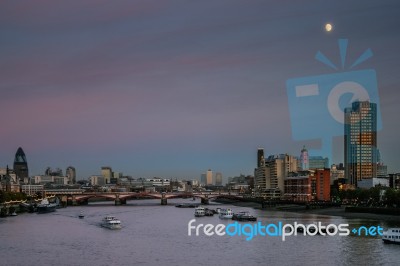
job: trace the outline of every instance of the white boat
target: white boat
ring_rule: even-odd
[[[105,216],[102,221],[101,226],[105,227],[109,229],[121,229],[121,221],[116,218],[113,216]]]
[[[15,211],[11,213],[10,216],[17,216],[17,213]]]
[[[232,219],[233,215],[233,211],[232,210],[228,208],[229,209],[221,209],[219,213],[219,218],[222,219]]]
[[[385,243],[389,243],[400,244],[400,228],[388,228],[388,230],[383,232],[382,239],[384,242]]]
[[[84,215],[82,211],[81,211],[78,217],[81,219],[85,218],[84,217]]]
[[[205,216],[205,208],[200,206],[198,207],[196,207],[195,210],[194,216],[197,217],[201,217]]]

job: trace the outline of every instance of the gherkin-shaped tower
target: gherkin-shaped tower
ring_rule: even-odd
[[[18,179],[23,182],[24,180],[24,178],[28,178],[29,177],[28,170],[28,166],[25,154],[22,148],[20,146],[15,154],[14,165],[13,164],[14,171]]]

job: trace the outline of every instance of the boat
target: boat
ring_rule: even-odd
[[[200,206],[198,207],[196,207],[195,210],[194,216],[197,217],[201,217],[205,216],[205,208],[204,208]]]
[[[205,212],[205,216],[213,216],[214,215],[214,211],[210,209],[207,209],[206,207]]]
[[[84,217],[84,215],[82,211],[81,211],[78,217],[81,219],[85,218]]]
[[[389,244],[391,243],[396,244],[400,244],[400,228],[388,228],[388,230],[383,232],[382,239],[384,243],[388,243]]]
[[[101,227],[102,226],[109,229],[121,229],[121,221],[116,218],[117,217],[111,216],[107,216],[105,217],[104,217],[101,223]]]
[[[175,205],[175,207],[180,208],[194,208],[199,206],[199,204],[192,203],[194,204],[188,203],[190,204],[179,204]]]
[[[40,204],[37,205],[37,209],[38,213],[47,213],[56,211],[57,204],[55,203],[49,203],[48,199],[46,198],[42,200]]]
[[[219,214],[219,218],[222,219],[232,219],[233,215],[233,211],[232,210],[228,208],[229,209],[221,209]]]
[[[17,216],[17,214],[14,210],[10,215],[11,216]]]
[[[243,221],[257,221],[257,217],[256,217],[252,215],[249,212],[244,211],[237,213],[233,214],[232,219],[232,220]]]

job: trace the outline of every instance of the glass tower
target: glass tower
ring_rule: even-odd
[[[345,108],[344,146],[345,176],[351,183],[357,186],[357,181],[364,179],[375,178],[377,174],[377,105],[368,101],[359,101],[352,103],[352,107]]]

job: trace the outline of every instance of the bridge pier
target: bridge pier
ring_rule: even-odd
[[[76,199],[75,195],[73,195],[72,198],[72,206],[76,206],[79,205],[77,200]]]
[[[166,198],[164,193],[163,192],[161,199],[161,205],[167,205],[167,198]]]
[[[201,198],[201,204],[208,205],[209,204],[209,200],[207,195],[206,194],[205,198]]]
[[[120,195],[116,194],[115,203],[116,207],[117,205],[121,205],[121,200],[120,202],[119,196]]]

